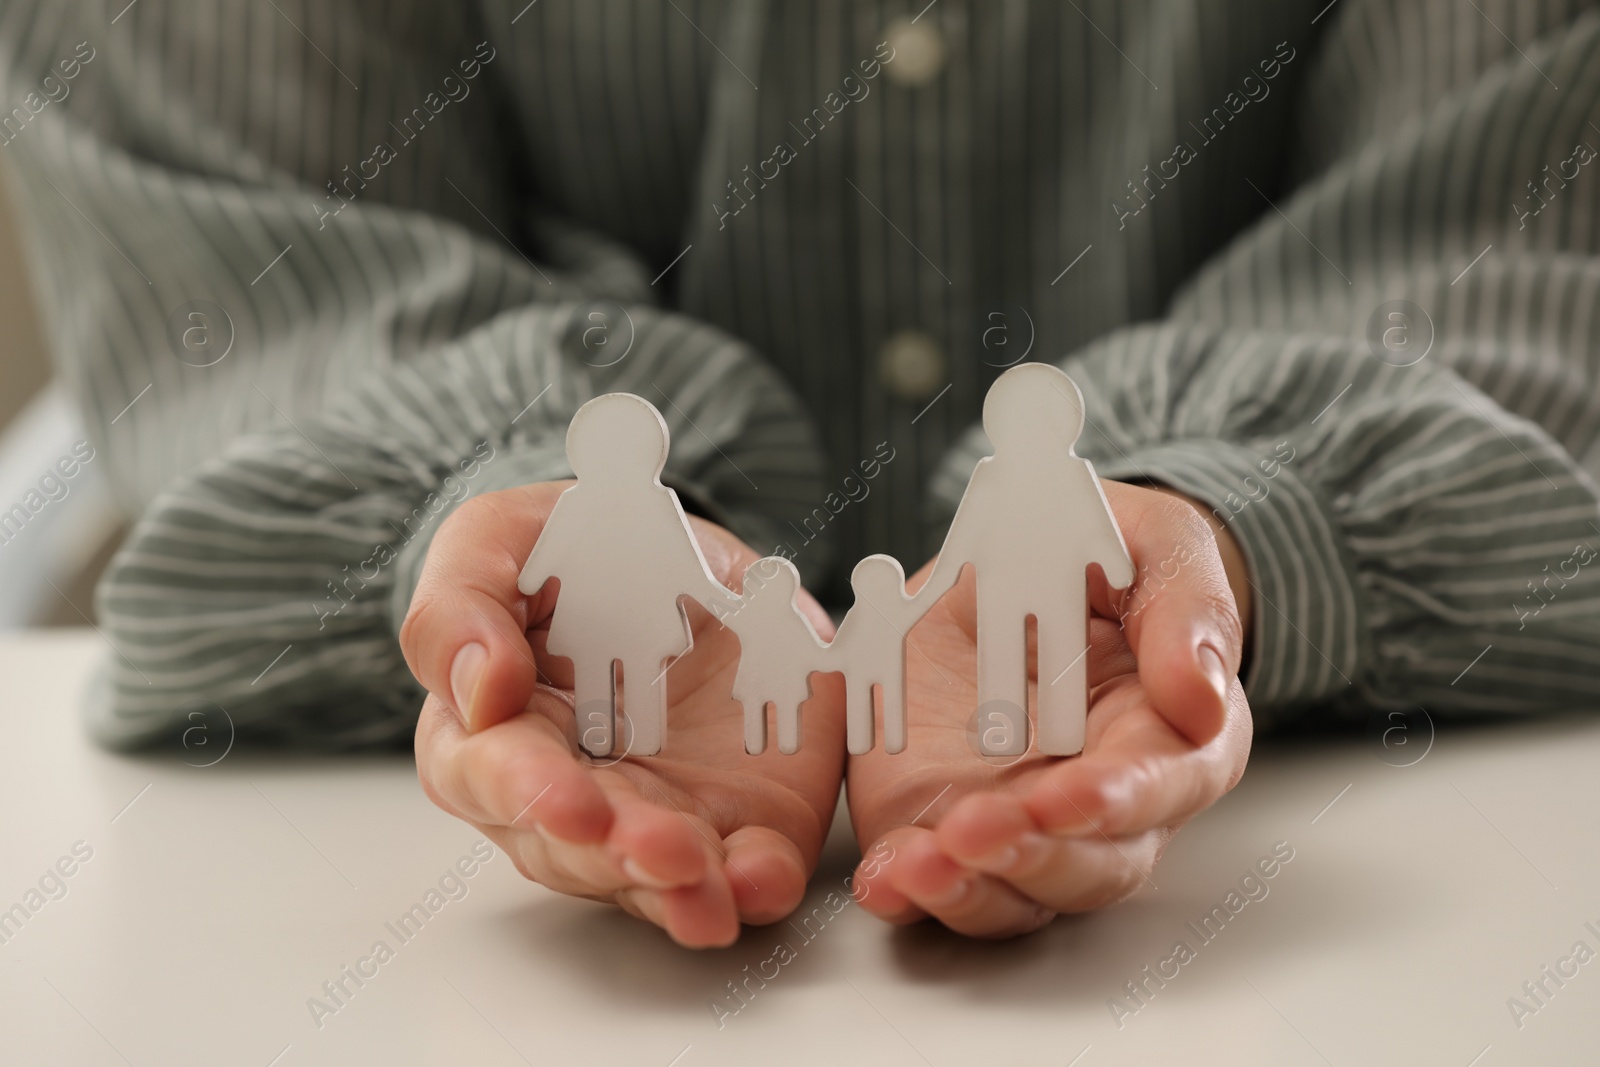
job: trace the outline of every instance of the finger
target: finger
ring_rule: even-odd
[[[428,696],[419,717],[415,746],[418,774],[426,793],[437,805],[456,816],[480,824],[527,827],[538,825],[572,843],[603,841],[612,826],[612,807],[589,770],[574,757],[571,744],[548,717],[530,711],[477,734],[468,734],[453,711],[437,696]],[[557,700],[547,692],[538,699]]]
[[[640,796],[634,785],[621,775],[602,773],[594,776],[603,789],[613,815],[609,832],[599,841],[577,842],[558,837],[542,824],[534,823],[530,829],[508,828],[508,843],[525,861],[524,874],[562,892],[609,900],[618,890],[632,887],[663,890],[698,884],[714,870],[720,876],[722,858],[715,835],[676,812],[659,807]]]
[[[725,878],[732,891],[741,921],[754,925],[762,925],[778,921],[792,913],[802,900],[806,889],[807,867],[798,847],[790,838],[769,827],[747,826],[735,831],[724,840],[725,857],[723,864]]]
[[[1137,570],[1134,585],[1122,600],[1124,624],[1131,647],[1138,660],[1140,678],[1155,708],[1185,737],[1198,746],[1207,743],[1222,729],[1227,713],[1230,683],[1238,671],[1242,656],[1242,635],[1237,608],[1217,546],[1215,533],[1196,508],[1178,497],[1108,482],[1106,488]],[[1110,608],[1102,579],[1097,583],[1103,607]]]
[[[1242,687],[1234,680],[1230,712],[1222,733],[1200,749],[1178,734],[1164,718],[1134,709],[1115,715],[1091,747],[1078,759],[1056,763],[1041,773],[1024,796],[1024,805],[1042,829],[1054,833],[1088,835],[1103,833],[1115,836],[1181,823],[1220,798],[1240,778],[1249,749],[1248,711],[1243,706]],[[1114,691],[1099,698],[1108,701],[1138,700],[1132,678],[1107,685]]]
[[[615,902],[617,890],[600,888],[585,880],[572,877],[551,862],[548,853],[549,836],[538,829],[526,830],[509,827],[473,823],[511,858],[516,869],[526,878],[559,893],[602,902]]]
[[[897,855],[889,877],[896,888],[918,907],[955,932],[974,937],[1009,937],[1033,931],[1050,922],[1054,911],[1025,896],[1001,880],[960,865],[944,854],[933,831],[922,831],[897,846]]]
[[[542,483],[469,498],[441,525],[432,542],[399,635],[407,664],[424,688],[446,699],[471,730],[481,729],[522,712],[541,677],[524,632],[540,613],[548,614],[554,591],[546,587],[533,605],[518,589],[518,576],[565,483]]]
[[[726,947],[739,939],[740,923],[732,892],[727,881],[719,874],[693,886],[668,890],[626,889],[617,893],[617,900],[630,913],[660,926],[680,945],[690,948]]]
[[[919,921],[927,917],[927,913],[896,887],[891,876],[891,868],[898,858],[898,849],[917,835],[931,833],[926,828],[913,826],[900,826],[889,831],[864,854],[853,875],[851,886],[854,898],[861,907],[881,920],[898,926]]]
[[[657,889],[690,885],[705,879],[708,871],[721,869],[723,857],[721,839],[705,820],[683,810],[688,798],[678,801],[669,809],[641,796],[634,784],[620,774],[607,771],[598,776],[617,817],[606,843],[607,856],[628,879]]]
[[[1015,794],[987,793],[967,797],[939,824],[935,839],[948,858],[962,867],[998,878],[1024,896],[1056,912],[1086,911],[1125,899],[1149,880],[1165,838],[1158,830],[1120,840],[1098,834],[1081,838],[1046,835]]]
[[[630,799],[620,790],[611,797],[617,813],[611,834],[601,843],[574,843],[556,837],[541,827],[535,827],[542,864],[537,880],[554,887],[559,883],[564,891],[606,898],[621,889],[633,887],[662,890],[693,885],[705,880],[708,869],[707,850],[688,825],[668,823],[654,816],[667,815],[635,796]]]
[[[661,927],[685,947],[705,947],[729,944],[738,934],[738,919],[730,890],[719,871],[712,871],[708,878],[691,886],[661,889],[630,882],[613,888],[602,888],[574,876],[552,860],[549,851],[550,839],[537,832],[512,830],[502,827],[485,827],[484,832],[512,858],[516,868],[526,877],[557,892],[604,902],[614,902],[630,914]]]

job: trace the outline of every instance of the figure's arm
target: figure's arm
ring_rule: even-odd
[[[890,611],[890,618],[894,620],[894,625],[903,637],[908,635],[910,630],[916,626],[931,607],[933,602],[924,602],[915,597],[900,597]]]
[[[1090,487],[1081,506],[1092,509],[1097,528],[1090,561],[1100,565],[1111,588],[1124,589],[1132,585],[1136,577],[1133,563],[1103,489],[1091,463],[1084,461],[1086,480]]]
[[[962,495],[951,520],[938,556],[928,578],[911,599],[918,618],[932,608],[935,603],[956,584],[964,564],[975,561],[979,546],[980,536],[977,524],[987,518],[978,513],[975,489],[988,475],[987,459],[974,457],[971,461],[970,474],[962,483]]]
[[[661,506],[671,514],[670,524],[674,531],[674,546],[663,555],[676,576],[674,584],[680,595],[689,597],[721,620],[725,620],[743,606],[744,602],[714,574],[694,533],[694,523],[673,496],[660,501]]]
[[[508,63],[455,7],[421,6],[401,20],[355,0],[280,0],[285,17],[193,19],[182,4],[141,0],[110,31],[99,7],[18,0],[0,23],[0,87],[19,101],[84,40],[70,99],[44,109],[6,149],[32,234],[42,300],[64,368],[123,501],[144,513],[98,590],[102,624],[117,648],[104,701],[88,711],[91,728],[105,742],[133,746],[183,728],[178,709],[200,699],[227,707],[238,725],[314,742],[369,743],[410,737],[421,696],[395,641],[423,558],[443,521],[469,495],[569,476],[563,435],[576,406],[620,380],[645,383],[680,438],[668,471],[711,497],[756,540],[824,491],[814,433],[788,387],[753,352],[716,328],[652,308],[651,280],[663,267],[597,235],[550,223],[547,205],[531,204],[506,131],[501,69]],[[629,311],[632,351],[612,370],[583,345],[593,300],[602,296]],[[411,144],[389,126],[393,108],[362,105],[369,98],[443,108]],[[358,93],[294,27],[318,24],[339,41],[338,65],[363,81]],[[370,159],[374,144],[393,144],[395,159]]]
[[[571,554],[571,550],[582,534],[574,522],[581,515],[581,511],[573,511],[571,507],[575,487],[568,489],[558,498],[521,570],[518,580],[518,591],[529,596],[536,594],[550,578],[559,576]]]
[[[707,569],[698,567],[686,573],[686,586],[685,593],[722,621],[727,621],[743,607],[745,601],[716,579]]]

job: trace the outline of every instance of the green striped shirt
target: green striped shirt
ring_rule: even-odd
[[[655,402],[674,432],[668,475],[685,497],[763,550],[792,554],[808,583],[838,598],[840,561],[888,550],[913,570],[933,551],[984,441],[974,427],[988,382],[1022,358],[1061,362],[1085,390],[1090,420],[1079,450],[1106,476],[1170,484],[1213,505],[1245,548],[1257,603],[1247,687],[1261,721],[1389,707],[1448,712],[1588,707],[1600,691],[1600,511],[1595,293],[1600,284],[1600,16],[1593,3],[1510,0],[1077,0],[882,0],[497,0],[447,5],[381,0],[15,2],[0,7],[0,155],[14,167],[55,354],[137,527],[100,588],[102,626],[116,650],[87,715],[106,743],[135,745],[181,729],[187,708],[217,704],[243,729],[338,745],[409,736],[420,700],[395,638],[430,536],[465,496],[566,474],[562,434],[575,407],[599,391],[629,389]]]

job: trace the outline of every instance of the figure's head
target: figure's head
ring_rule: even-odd
[[[863,558],[852,571],[850,582],[857,600],[865,600],[870,603],[887,604],[905,595],[905,578],[902,566],[894,557],[882,554],[875,554]]]
[[[665,422],[653,406],[640,397],[625,393],[610,393],[595,397],[580,407],[571,421],[567,436],[567,452],[570,465],[578,480],[596,483],[654,481],[664,466],[668,448],[668,432]]]
[[[983,409],[984,429],[998,455],[1015,452],[1072,450],[1082,430],[1084,418],[1083,396],[1074,382],[1061,370],[1048,364],[1024,363],[1008,370],[993,383],[986,397]]]

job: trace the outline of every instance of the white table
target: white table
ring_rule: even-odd
[[[75,717],[82,687],[105,645],[87,630],[0,640],[7,718],[0,767],[0,908],[10,908],[64,856],[66,896],[45,901],[0,948],[0,1062],[8,1065],[603,1064],[691,1067],[708,1064],[1000,1064],[1543,1065],[1600,1063],[1600,959],[1583,965],[1517,1026],[1506,1003],[1583,941],[1600,952],[1600,772],[1600,718],[1441,731],[1424,759],[1404,768],[1362,739],[1260,746],[1241,787],[1180,835],[1149,886],[1127,904],[1010,943],[972,943],[927,927],[895,931],[848,905],[807,938],[788,925],[750,931],[730,950],[692,953],[610,908],[560,897],[523,881],[498,853],[405,942],[389,929],[477,841],[477,834],[429,805],[406,758],[291,758],[235,750],[209,768],[226,741],[224,722],[207,723],[216,741],[178,758],[132,758],[94,750]],[[1208,944],[1190,927],[1280,840],[1295,854]],[[1107,1002],[1182,939],[1194,952],[1140,1010],[1117,1021]],[[795,956],[720,1028],[709,1004],[771,957],[782,939]],[[384,941],[393,951],[332,1013],[315,1022],[307,1001]],[[854,855],[845,824],[838,823],[806,908],[817,907],[850,871]]]

